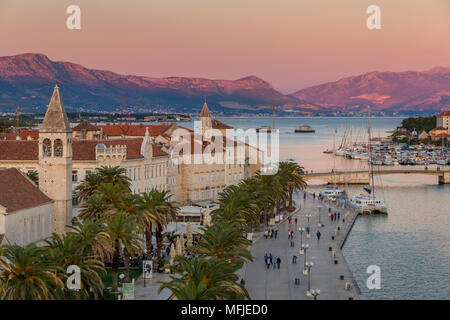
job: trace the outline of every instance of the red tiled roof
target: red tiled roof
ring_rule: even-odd
[[[16,139],[16,135],[18,134],[15,133],[0,133],[0,140],[14,140]]]
[[[5,141],[0,141],[0,160],[38,160],[38,150],[39,140],[7,140]]]
[[[217,129],[229,129],[233,128],[233,127],[226,124],[219,120],[213,119],[212,122],[212,128]]]
[[[83,120],[82,122],[73,128],[72,127],[72,131],[83,131],[81,130],[90,131],[97,131],[101,129],[99,127],[92,124],[87,120]]]
[[[120,136],[125,135],[124,133],[125,131],[127,136],[144,136],[147,128],[150,136],[157,136],[163,133],[166,129],[171,126],[167,124],[159,125],[129,125],[125,124],[123,125],[105,125],[101,126],[104,133],[108,136]]]
[[[143,138],[136,138],[134,139],[95,140],[73,141],[72,150],[74,161],[91,160],[95,160],[95,152],[97,144],[104,144],[106,147],[126,145],[127,159],[137,159],[142,157],[140,152]],[[37,140],[22,140],[14,141],[0,141],[0,160],[38,160],[38,147],[39,145]],[[152,144],[152,152],[155,157],[167,155],[159,146]]]
[[[443,116],[450,116],[450,110],[446,110],[448,111],[445,111],[437,115],[438,116],[442,117]]]
[[[0,140],[28,140],[29,136],[32,140],[38,140],[39,136],[39,130],[35,129],[37,130],[22,130],[19,134],[15,133],[0,133]]]
[[[18,170],[14,168],[9,169],[0,169],[0,205],[6,208],[7,213],[9,213],[20,210],[36,207],[47,203],[51,203],[53,200],[48,197],[41,191]]]
[[[28,136],[29,137],[33,140],[38,140],[39,138],[39,130],[35,129],[37,130],[25,130],[21,131],[18,135],[19,136],[21,140],[28,140]]]

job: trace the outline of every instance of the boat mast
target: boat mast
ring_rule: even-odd
[[[368,130],[368,147],[369,167],[369,177],[371,186],[371,190],[372,198],[376,197],[375,196],[375,189],[373,175],[372,155],[371,142],[371,135],[370,116],[370,112],[371,110],[369,105],[368,110],[368,126],[367,124]]]

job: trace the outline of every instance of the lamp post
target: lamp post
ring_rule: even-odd
[[[308,277],[308,285],[306,294],[307,296],[311,296],[310,287],[310,281],[311,273],[310,271],[313,265],[313,262],[307,262],[305,265],[306,269],[307,267]]]
[[[318,217],[319,219],[318,226],[321,227],[323,226],[321,222],[321,208],[324,206],[319,205],[318,208]]]
[[[306,238],[310,238],[310,218],[313,217],[309,214],[305,215],[305,216],[307,219],[306,236]]]
[[[298,228],[299,233],[300,231],[300,248],[301,248],[299,252],[300,255],[304,254],[303,253],[303,248],[302,250],[303,244],[302,235],[305,230],[305,228],[299,227],[301,228]]]
[[[305,272],[307,272],[306,265],[307,264],[306,259],[306,252],[309,247],[309,244],[304,244],[302,245],[302,249],[304,252],[304,268],[303,272],[306,276],[307,273]]]
[[[317,296],[320,295],[320,290],[318,289],[312,289],[310,292],[313,297],[314,297],[314,300],[317,300]]]

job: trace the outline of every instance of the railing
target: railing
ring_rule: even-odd
[[[107,156],[119,156],[126,157],[126,145],[120,146],[112,146],[110,147],[96,145],[96,159],[100,156],[106,157]]]

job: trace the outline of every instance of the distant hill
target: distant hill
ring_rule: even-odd
[[[356,76],[344,78],[335,82],[331,82],[303,89],[292,94],[291,96],[316,104],[331,110],[358,111],[371,104],[373,111],[439,111],[450,107],[450,68],[437,67],[430,70],[421,72],[412,71],[402,72],[371,72]]]
[[[24,105],[46,105],[52,92],[52,88],[56,82],[60,85],[63,96],[63,100],[66,105],[83,106],[93,109],[109,110],[114,106],[121,106],[121,96],[125,95],[128,105],[138,105],[144,107],[166,106],[183,107],[201,107],[205,98],[210,105],[234,108],[256,108],[274,103],[285,104],[299,104],[298,99],[284,95],[272,88],[270,84],[259,78],[251,76],[236,80],[212,80],[200,78],[169,77],[165,78],[155,78],[131,75],[121,75],[108,71],[88,69],[80,65],[69,62],[56,62],[51,60],[43,54],[23,54],[15,56],[0,57],[0,102],[5,103],[20,103]]]
[[[122,75],[109,71],[90,69],[74,63],[53,61],[43,54],[28,53],[12,56],[0,57],[0,103],[10,103],[26,107],[37,106],[44,108],[48,102],[55,83],[59,83],[65,105],[99,111],[112,111],[120,108],[122,95],[126,97],[127,104],[135,108],[140,107],[144,109],[167,109],[186,112],[199,110],[205,98],[213,111],[256,112],[269,111],[272,104],[280,104],[279,112],[286,114],[319,114],[359,112],[365,111],[368,104],[372,105],[374,111],[395,112],[422,111],[439,111],[447,108],[450,104],[450,68],[436,68],[423,72],[373,72],[303,89],[287,96],[276,90],[267,82],[255,76],[250,76],[235,80],[213,80],[201,78],[175,77],[159,78],[131,75]]]

